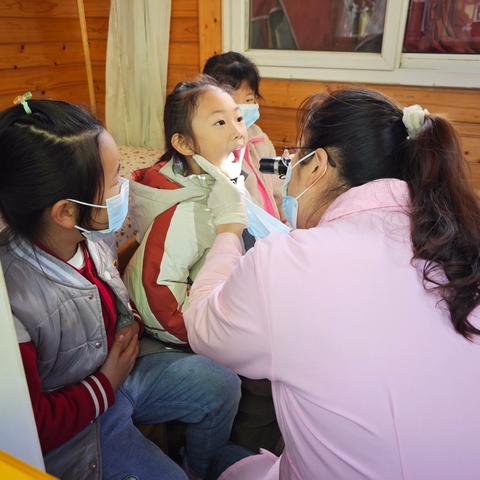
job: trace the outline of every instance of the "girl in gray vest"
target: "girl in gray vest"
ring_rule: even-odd
[[[205,477],[213,454],[221,451],[228,439],[240,396],[238,376],[201,356],[164,349],[155,341],[155,351],[142,352],[142,324],[130,305],[127,291],[122,283],[104,239],[121,227],[128,209],[128,181],[119,177],[119,154],[114,140],[95,118],[80,108],[61,101],[30,101],[24,96],[17,98],[17,105],[0,113],[0,212],[7,226],[0,250],[0,260],[5,276],[19,344],[47,471],[63,479],[180,479]],[[161,423],[177,418],[188,424],[183,470],[140,433],[135,424]]]

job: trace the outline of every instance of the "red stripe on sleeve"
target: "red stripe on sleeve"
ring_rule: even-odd
[[[104,404],[104,397],[96,381],[89,377],[84,381],[90,386],[94,394],[82,383],[75,384],[52,392],[44,393],[37,366],[37,351],[35,345],[31,342],[19,344],[22,359],[28,386],[35,419],[42,449],[44,454],[51,450],[60,446],[82,430],[98,416],[96,411],[95,398],[99,408],[99,415],[114,403],[114,392],[107,378],[99,372],[94,375],[102,387],[107,399],[107,405]]]

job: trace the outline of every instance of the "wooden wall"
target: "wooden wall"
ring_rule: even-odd
[[[88,105],[89,101],[76,0],[0,0],[0,109],[10,105],[16,95],[30,89],[36,98],[59,98]],[[179,81],[196,76],[208,55],[221,50],[220,0],[172,0],[172,11],[169,54],[169,68],[167,85],[169,90]],[[472,177],[475,187],[480,189],[480,89],[431,88],[382,85],[371,85],[406,105],[418,103],[435,113],[444,113],[454,124],[460,134],[465,155],[472,168]],[[307,95],[321,91],[331,91],[347,84],[272,79],[264,78],[260,88],[265,99],[262,103],[260,124],[278,148],[295,143],[296,131],[296,108]],[[104,118],[105,104],[105,62],[110,0],[84,0],[93,68],[97,109],[100,118]]]
[[[10,106],[14,97],[28,90],[32,91],[35,98],[54,98],[89,105],[87,81],[76,0],[0,0],[0,109]],[[219,4],[205,0],[190,0],[172,0],[172,12],[170,36],[168,86],[169,91],[179,81],[193,77],[199,72],[200,64],[216,50],[211,50],[209,39],[217,43],[219,24]],[[84,0],[96,98],[97,114],[103,121],[105,113],[105,70],[110,0]],[[209,20],[199,29],[199,23],[204,17]]]
[[[170,29],[169,64],[168,68],[167,91],[170,91],[178,82],[196,75],[199,71],[199,6],[199,0],[172,0],[171,22]]]
[[[0,109],[10,106],[15,96],[28,90],[32,92],[35,98],[56,98],[83,104],[88,107],[89,103],[87,80],[76,0],[0,0]],[[84,0],[90,46],[97,105],[97,111],[100,117],[104,117],[105,70],[106,44],[108,28],[109,0]]]
[[[221,52],[221,44],[218,40],[221,36],[221,9],[220,2],[209,0],[172,0],[169,58],[169,67],[167,85],[167,90],[171,90],[179,81],[195,77],[200,71],[207,59],[213,54]]]
[[[472,168],[472,174],[476,188],[480,188],[480,89],[462,89],[385,85],[378,85],[370,84],[365,86],[377,89],[390,96],[404,106],[418,103],[431,112],[437,114],[443,114],[452,121],[461,138],[464,153]],[[294,145],[296,138],[296,109],[303,100],[310,95],[319,92],[330,92],[336,89],[356,84],[348,84],[270,79],[263,79],[261,85],[261,92],[264,97],[261,108],[261,117],[259,124],[267,132],[275,146],[279,148],[285,145]]]

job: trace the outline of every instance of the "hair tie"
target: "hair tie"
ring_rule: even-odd
[[[407,139],[415,139],[423,127],[425,122],[425,118],[429,116],[429,112],[427,109],[423,109],[420,105],[416,104],[403,108],[403,114],[402,121],[407,131]]]
[[[14,100],[13,103],[15,105],[21,104],[22,105],[24,109],[26,114],[31,114],[32,112],[27,102],[28,99],[29,101],[32,97],[32,93],[28,91],[29,92],[26,92],[22,95],[17,96]]]

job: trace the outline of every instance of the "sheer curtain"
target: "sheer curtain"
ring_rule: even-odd
[[[111,0],[107,53],[106,80],[106,126],[119,144],[164,148],[163,130],[163,111],[166,93],[170,24],[171,0]]]

